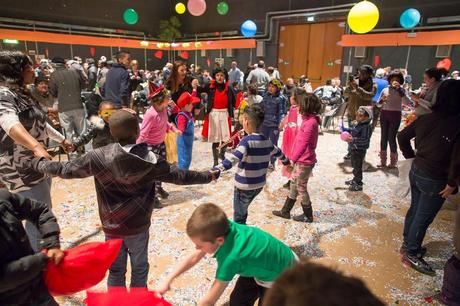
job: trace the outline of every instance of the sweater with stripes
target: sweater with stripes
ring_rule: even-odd
[[[235,187],[242,190],[252,190],[262,188],[266,182],[266,175],[271,155],[281,160],[284,165],[288,165],[290,162],[285,156],[279,148],[274,145],[271,141],[264,136],[260,134],[253,133],[243,138],[234,152],[220,164],[216,167],[221,171],[228,170],[238,163],[235,178]]]

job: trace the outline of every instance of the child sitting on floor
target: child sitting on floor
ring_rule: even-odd
[[[266,182],[266,175],[271,157],[281,159],[284,166],[291,164],[279,148],[274,145],[269,139],[259,133],[261,125],[264,120],[264,112],[262,108],[259,104],[255,104],[246,108],[243,117],[243,128],[248,135],[241,140],[238,146],[229,159],[226,158],[222,163],[212,169],[222,171],[229,170],[233,165],[239,164],[235,177],[234,197],[233,201],[234,211],[234,221],[241,224],[246,224],[248,213],[248,208],[252,201],[261,191]]]
[[[240,275],[230,296],[230,305],[253,305],[257,299],[262,300],[265,292],[282,272],[293,265],[298,258],[289,247],[269,234],[257,228],[238,224],[228,220],[223,210],[215,204],[208,203],[199,206],[193,213],[187,223],[186,230],[189,237],[195,245],[197,250],[183,260],[163,282],[157,290],[161,294],[167,292],[175,278],[194,266],[207,254],[211,254],[217,261],[216,278],[210,290],[197,305],[214,305],[235,275]]]
[[[175,120],[179,131],[177,138],[178,168],[182,169],[189,169],[192,159],[192,155],[194,136],[194,121],[192,112],[194,105],[200,102],[200,99],[194,96],[187,92],[184,92],[179,98],[177,104],[181,111],[177,115]]]
[[[155,195],[155,181],[177,184],[200,184],[209,183],[214,177],[212,172],[198,172],[179,169],[169,164],[162,158],[150,151],[146,143],[135,144],[139,134],[139,127],[137,117],[134,111],[123,109],[115,112],[109,119],[110,132],[117,142],[92,151],[81,157],[69,162],[57,162],[47,161],[42,158],[35,158],[33,166],[34,170],[67,179],[94,176],[100,216],[106,240],[115,239],[123,239],[123,243],[117,258],[110,269],[108,280],[108,287],[120,286],[125,287],[125,278],[128,253],[131,260],[131,287],[147,287],[147,277],[149,268],[148,257],[148,250],[149,230]]]

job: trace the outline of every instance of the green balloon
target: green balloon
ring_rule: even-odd
[[[136,24],[138,21],[138,15],[136,11],[134,9],[130,8],[126,10],[125,10],[123,14],[123,18],[126,23],[132,25]]]
[[[228,13],[229,9],[229,8],[228,4],[224,1],[220,2],[219,2],[217,6],[217,10],[220,15],[226,15]]]

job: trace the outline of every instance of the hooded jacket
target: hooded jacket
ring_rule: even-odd
[[[291,160],[293,163],[297,163],[307,165],[313,165],[317,162],[315,150],[317,146],[319,129],[318,129],[320,120],[318,116],[311,115],[307,116],[303,115],[302,118],[302,122],[299,130],[296,135],[292,152]]]
[[[263,125],[269,127],[278,127],[280,123],[286,114],[286,97],[279,92],[274,95],[269,94],[271,93],[266,92],[263,97],[261,104],[264,110],[265,116],[264,120]]]
[[[123,107],[121,106],[129,107],[130,97],[130,78],[129,73],[123,65],[117,63],[113,64],[112,68],[108,71],[104,85],[104,98],[109,101],[112,101],[116,106]]]
[[[123,147],[117,142],[104,147],[98,148],[81,157],[69,162],[64,163],[47,161],[42,158],[38,158],[34,160],[33,166],[37,171],[59,176],[66,179],[71,178],[81,178],[94,176],[100,216],[104,232],[109,235],[118,236],[126,236],[139,234],[149,228],[155,196],[155,181],[184,185],[209,183],[213,179],[209,171],[201,172],[181,170],[167,162],[150,151],[148,145],[144,143]]]

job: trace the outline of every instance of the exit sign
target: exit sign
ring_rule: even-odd
[[[19,44],[19,41],[15,39],[3,39],[3,43],[8,44]]]

